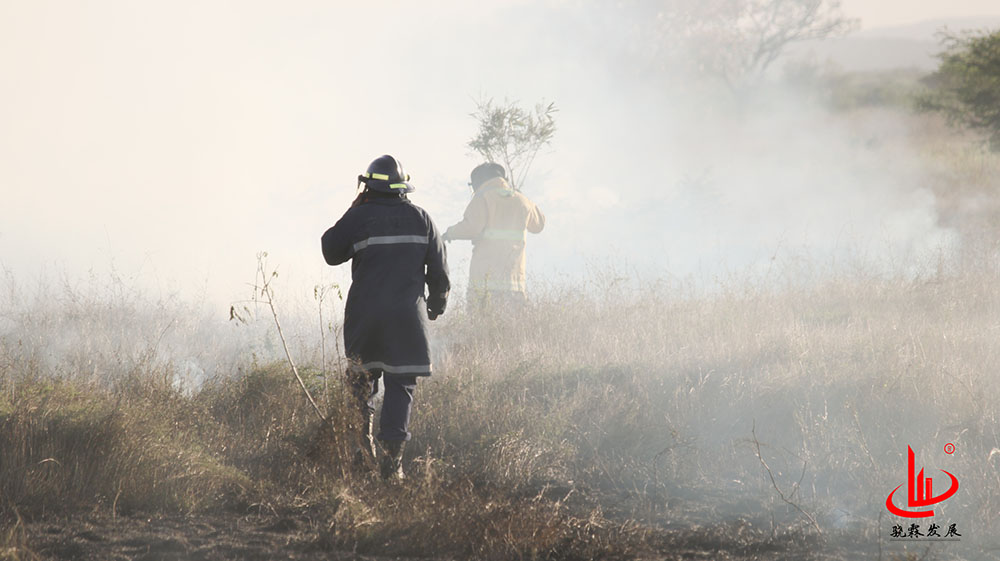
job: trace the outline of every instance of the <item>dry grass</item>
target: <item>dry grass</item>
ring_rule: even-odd
[[[101,508],[117,513],[144,509],[195,510],[213,504],[250,483],[243,474],[223,464],[206,447],[199,434],[203,429],[195,412],[177,395],[151,387],[143,398],[121,398],[62,381],[38,381],[18,384],[12,397],[0,405],[0,447],[4,452],[0,465],[0,490],[7,508],[16,507],[21,515],[34,517],[80,509]]]
[[[117,515],[139,512],[192,512],[223,509],[264,513],[299,511],[327,520],[317,534],[318,546],[394,555],[452,555],[486,559],[628,557],[658,544],[648,536],[669,528],[744,520],[777,536],[789,530],[809,534],[802,516],[779,499],[754,453],[753,425],[778,486],[826,530],[858,532],[873,544],[883,496],[901,482],[908,443],[928,466],[949,467],[969,490],[947,513],[972,535],[983,534],[996,523],[1000,500],[994,448],[1000,448],[997,421],[1000,385],[992,374],[1000,367],[998,273],[984,269],[922,280],[836,278],[816,286],[763,291],[746,285],[702,299],[653,288],[630,290],[608,285],[601,294],[565,293],[543,296],[518,325],[505,318],[482,319],[457,312],[439,327],[438,337],[449,342],[436,377],[419,385],[407,463],[412,478],[403,486],[389,486],[349,468],[352,417],[340,378],[331,379],[331,427],[319,427],[281,362],[207,382],[198,392],[184,393],[157,374],[144,378],[138,373],[109,384],[92,380],[10,375],[0,403],[0,486],[8,519],[97,510]],[[933,455],[947,441],[961,451],[950,459]],[[321,394],[320,372],[306,370],[308,383]]]
[[[0,533],[0,559],[32,559],[22,521],[96,511],[115,517],[140,512],[234,512],[267,515],[297,513],[310,519],[316,547],[374,554],[499,559],[626,558],[687,548],[722,549],[751,556],[767,548],[838,549],[838,534],[858,544],[859,555],[874,555],[890,524],[880,517],[887,492],[904,481],[906,445],[913,446],[929,472],[943,467],[959,476],[963,490],[941,509],[968,536],[954,553],[989,559],[990,535],[1000,516],[1000,276],[993,242],[968,246],[958,258],[923,274],[817,273],[807,281],[775,271],[769,279],[729,280],[708,293],[597,274],[585,288],[537,293],[532,308],[521,319],[467,315],[458,306],[434,325],[440,346],[437,374],[419,384],[406,464],[411,477],[405,485],[388,485],[350,468],[354,418],[339,374],[325,378],[316,360],[318,344],[302,350],[304,380],[331,416],[330,426],[318,426],[284,364],[273,359],[273,336],[254,331],[262,341],[228,345],[176,302],[150,302],[135,293],[71,287],[26,294],[11,284],[0,320],[0,507],[6,530]],[[975,216],[966,237],[989,240],[992,206],[965,208],[975,196],[995,202],[995,156],[940,155],[942,171],[933,184],[949,214]],[[220,353],[236,355],[217,364],[197,390],[174,383],[189,374],[188,359]],[[958,181],[971,193],[949,194],[944,185]],[[799,508],[815,519],[825,536],[817,537]],[[946,441],[956,444],[954,457],[939,452]],[[756,446],[772,472],[763,470]]]

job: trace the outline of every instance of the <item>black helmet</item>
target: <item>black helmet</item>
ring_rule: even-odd
[[[404,172],[401,163],[390,155],[383,155],[372,161],[368,167],[366,173],[358,176],[359,184],[364,183],[369,190],[387,193],[406,193],[413,192],[414,188],[409,182],[409,175]]]
[[[471,175],[471,185],[473,189],[477,189],[485,182],[495,177],[506,178],[505,170],[502,165],[492,162],[481,164],[472,170]]]

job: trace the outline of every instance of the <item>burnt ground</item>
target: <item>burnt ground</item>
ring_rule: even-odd
[[[362,559],[350,552],[339,553],[321,550],[317,545],[317,531],[308,518],[247,516],[216,514],[212,515],[132,516],[127,517],[85,516],[61,520],[51,520],[26,524],[29,548],[42,559],[67,560],[135,560],[153,561],[194,560],[260,560],[280,558],[300,560],[325,559]]]
[[[144,561],[217,560],[369,560],[408,559],[404,557],[356,553],[345,547],[332,546],[322,537],[327,531],[323,522],[305,513],[282,515],[239,515],[232,512],[205,515],[125,516],[112,517],[100,515],[77,516],[65,519],[49,519],[25,524],[29,550],[42,560],[140,560]],[[625,557],[650,560],[729,560],[736,561],[765,560],[852,559],[865,557],[844,551],[834,552],[816,540],[803,535],[776,537],[748,530],[732,523],[715,526],[660,530],[647,536],[648,548]],[[464,556],[446,555],[438,559],[458,559]],[[559,560],[562,556],[555,552],[547,558]],[[622,559],[619,552],[610,558]]]

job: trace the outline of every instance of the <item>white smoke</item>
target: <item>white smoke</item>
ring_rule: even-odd
[[[276,9],[264,3],[182,3],[160,7],[110,0],[85,6],[40,3],[4,5],[0,19],[0,147],[7,156],[0,164],[5,203],[0,229],[0,262],[27,278],[44,266],[77,273],[114,266],[141,279],[156,291],[204,295],[221,307],[244,295],[257,252],[267,249],[295,292],[305,295],[320,281],[348,282],[346,270],[328,271],[319,254],[318,236],[340,216],[354,194],[354,177],[376,156],[389,152],[402,159],[419,190],[412,199],[429,210],[441,229],[458,220],[468,199],[467,175],[478,160],[464,145],[476,128],[469,115],[478,96],[556,102],[558,129],[551,148],[541,154],[525,189],[550,218],[547,230],[529,241],[529,268],[534,279],[579,278],[594,261],[616,260],[646,274],[682,276],[767,267],[773,258],[807,255],[822,261],[858,248],[873,262],[917,260],[955,243],[953,234],[938,225],[933,197],[920,181],[921,164],[907,148],[906,114],[891,112],[841,116],[777,89],[759,91],[752,99],[711,91],[663,62],[655,45],[635,33],[637,15],[624,5],[554,2],[437,3],[433,8],[396,3],[353,6],[308,1]],[[457,284],[462,285],[469,246],[450,244]]]

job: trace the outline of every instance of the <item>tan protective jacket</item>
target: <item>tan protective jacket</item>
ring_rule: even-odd
[[[478,189],[465,211],[463,220],[447,229],[444,239],[471,240],[474,248],[470,268],[469,292],[477,290],[525,292],[526,282],[525,232],[538,233],[544,228],[545,218],[537,206],[521,193],[514,191],[504,179],[497,177],[487,181]]]

